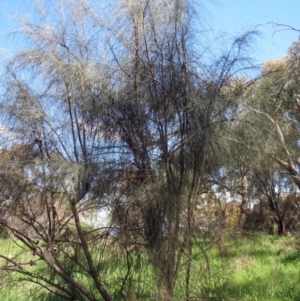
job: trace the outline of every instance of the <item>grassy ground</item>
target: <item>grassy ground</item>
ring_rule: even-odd
[[[242,300],[246,301],[255,300],[264,301],[300,300],[300,288],[299,284],[300,276],[300,253],[298,249],[298,239],[291,237],[263,236],[256,236],[256,237],[227,240],[225,243],[228,253],[221,259],[216,248],[207,252],[210,259],[210,273],[205,277],[199,278],[198,282],[194,280],[195,292],[197,292],[197,286],[199,293],[194,297],[202,297],[202,300]],[[199,266],[201,266],[201,258],[199,258]]]
[[[193,252],[193,260],[190,286],[191,300],[214,300],[223,301],[227,300],[244,301],[256,300],[263,301],[279,301],[288,300],[293,301],[300,300],[300,249],[298,245],[299,239],[294,237],[258,236],[236,239],[229,239],[224,242],[224,248],[221,257],[219,250],[216,246],[207,249],[208,264],[200,248],[206,247],[203,241],[196,242]],[[22,301],[40,300],[49,301],[58,301],[59,299],[39,291],[37,300],[37,289],[32,285],[24,282],[18,283],[6,278],[2,279],[0,275],[0,301],[7,301],[15,300]],[[134,287],[136,291],[135,296],[140,300],[156,300],[149,297],[155,285],[150,278],[151,270],[145,266],[142,274],[136,274]],[[175,293],[176,300],[184,300],[185,284],[185,276],[183,272],[179,277]],[[0,254],[16,253],[17,248],[7,241],[0,241]],[[115,273],[123,273],[114,267]]]

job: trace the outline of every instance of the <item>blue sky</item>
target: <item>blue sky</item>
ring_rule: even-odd
[[[265,24],[269,22],[275,22],[289,25],[300,30],[300,0],[206,0],[202,0],[202,5],[206,8],[207,12],[206,18],[215,35],[225,32],[232,35],[238,34],[250,29],[259,24]],[[300,32],[297,32],[280,28],[275,29],[272,25],[261,25],[256,28],[263,33],[257,40],[255,55],[258,61],[262,62],[268,59],[274,59],[279,58],[286,54],[289,47],[299,36]],[[14,13],[25,14],[30,14],[33,8],[34,0],[0,0],[0,48],[5,48],[8,46],[6,34],[14,28],[14,24],[13,20],[9,19],[8,15]]]
[[[261,32],[261,36],[258,38],[257,43],[256,55],[258,60],[262,62],[268,59],[276,59],[285,55],[288,49],[294,41],[298,39],[300,32],[289,30],[284,30],[280,27],[274,28],[271,24],[267,25],[262,25],[269,22],[273,22],[285,24],[296,28],[300,30],[300,0],[221,0],[217,1],[207,0],[203,3],[209,12],[209,22],[215,34],[222,31],[234,35],[256,27]]]

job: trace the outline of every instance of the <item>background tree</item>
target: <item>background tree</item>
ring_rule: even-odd
[[[298,212],[297,197],[296,191],[292,184],[290,179],[286,175],[281,173],[273,167],[273,169],[269,167],[269,169],[259,172],[257,169],[254,173],[252,181],[255,181],[255,192],[256,198],[260,200],[260,213],[263,224],[267,225],[269,234],[274,234],[274,225],[277,224],[277,231],[280,236],[289,232],[293,232],[293,228],[296,228]]]
[[[298,139],[299,109],[298,107],[299,93],[297,84],[299,80],[299,56],[298,54],[299,42],[295,42],[290,49],[288,56],[280,60],[266,63],[263,69],[263,76],[251,90],[248,96],[250,109],[258,117],[256,126],[259,133],[267,133],[267,139],[268,143],[265,144],[266,154],[271,158],[277,162],[282,170],[288,173],[299,188],[298,159]]]

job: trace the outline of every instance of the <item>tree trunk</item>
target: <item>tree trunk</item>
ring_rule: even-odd
[[[242,233],[246,217],[247,202],[248,198],[247,181],[246,169],[243,165],[241,168],[241,173],[242,179],[240,195],[241,195],[240,214],[238,225],[238,232]]]
[[[285,231],[285,224],[282,218],[280,218],[278,222],[278,235],[284,235]]]

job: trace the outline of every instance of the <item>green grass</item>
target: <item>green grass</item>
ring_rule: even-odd
[[[190,294],[191,300],[246,301],[254,300],[265,301],[279,301],[288,300],[293,301],[300,300],[300,256],[299,239],[294,237],[282,237],[262,235],[250,237],[225,240],[224,244],[227,249],[226,256],[221,257],[217,245],[207,249],[206,253],[209,259],[209,266],[199,246],[205,247],[204,241],[198,240],[193,250],[193,257],[190,286]],[[18,283],[14,282],[12,278],[1,279],[0,301],[7,301],[15,300],[22,301],[40,300],[49,301],[61,301],[56,297],[48,294],[42,290],[38,290],[32,284],[24,282]],[[138,300],[155,300],[153,294],[155,287],[154,274],[145,256],[141,255],[140,262],[136,261],[136,267],[131,275],[132,287]],[[121,300],[120,295],[114,294],[114,289],[119,286],[126,272],[120,268],[125,262],[125,258],[106,260],[107,277],[105,281],[114,296],[114,300]],[[185,270],[184,267],[179,275],[175,291],[174,300],[184,300],[185,288]],[[3,240],[0,244],[0,254],[15,254],[19,248]]]
[[[216,248],[208,252],[211,264],[211,270],[207,276],[198,281],[198,296],[205,300],[213,299],[220,300],[246,300],[244,301],[256,300],[263,301],[300,300],[299,272],[300,270],[300,253],[298,249],[296,238],[288,237],[257,236],[257,237],[227,240],[225,244],[228,250],[228,257],[221,259],[217,252]],[[201,265],[201,260],[199,259],[197,264]],[[197,295],[197,289],[194,294]]]

